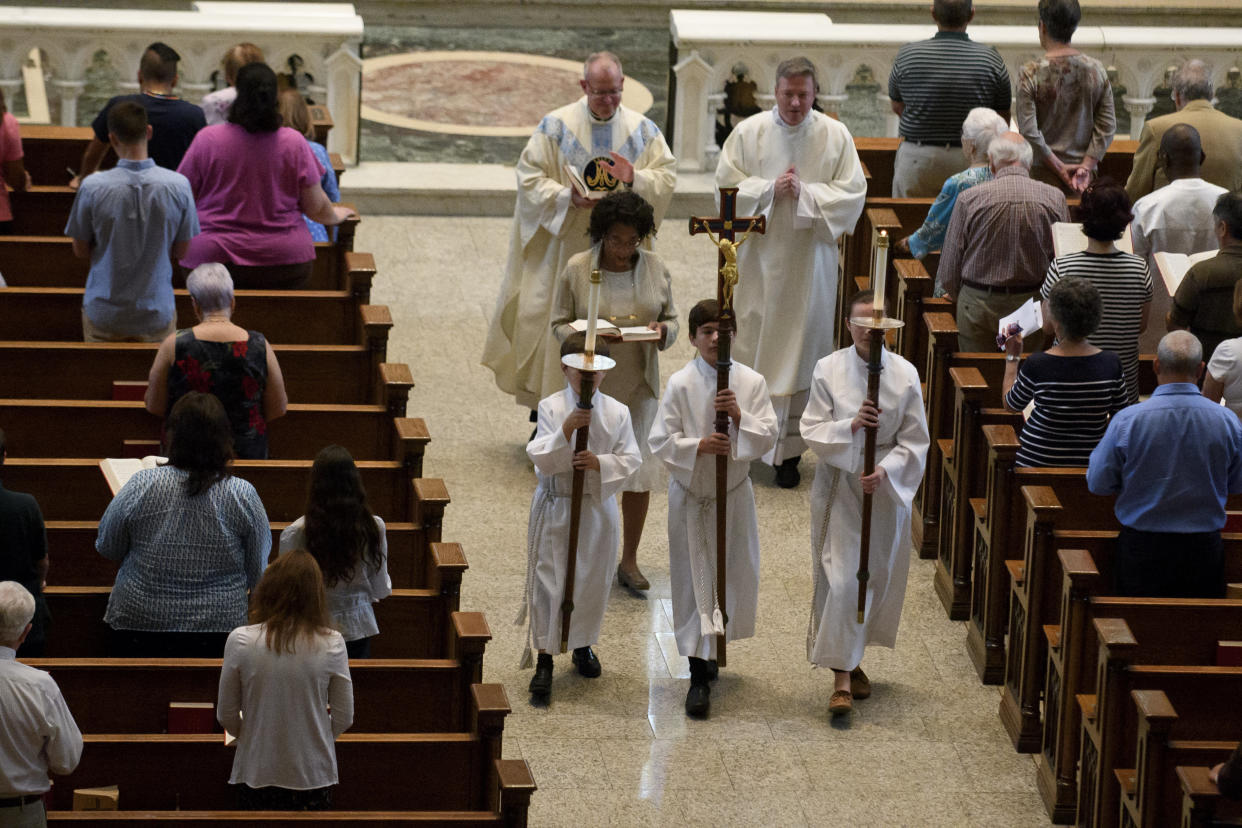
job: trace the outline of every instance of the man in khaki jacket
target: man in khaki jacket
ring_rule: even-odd
[[[1177,72],[1172,80],[1173,100],[1179,111],[1150,120],[1144,125],[1126,189],[1132,201],[1166,185],[1169,180],[1157,157],[1162,137],[1166,130],[1178,123],[1190,124],[1199,132],[1203,151],[1206,157],[1201,169],[1201,177],[1206,181],[1234,192],[1242,187],[1242,121],[1214,109],[1211,103],[1214,93],[1211,69],[1202,60],[1189,60]]]

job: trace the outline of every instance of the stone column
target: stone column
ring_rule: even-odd
[[[713,90],[709,86],[713,67],[702,59],[697,51],[693,51],[672,67],[676,80],[673,140],[672,150],[680,169],[700,171],[708,168],[709,157],[720,149],[715,146],[713,108],[709,97]]]
[[[62,126],[73,127],[77,126],[77,101],[87,85],[85,80],[64,80],[54,79],[49,83],[58,91],[60,98],[60,122]]]
[[[1143,128],[1147,114],[1150,113],[1157,100],[1153,97],[1138,98],[1126,95],[1122,99],[1131,117],[1130,134],[1132,139],[1137,140]]]
[[[333,118],[334,126],[328,137],[328,150],[339,153],[346,164],[355,165],[359,162],[359,118],[362,62],[352,46],[346,45],[337,50],[326,61],[328,76],[326,104]]]

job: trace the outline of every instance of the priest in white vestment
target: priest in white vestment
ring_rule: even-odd
[[[749,464],[770,450],[776,439],[777,422],[762,375],[735,361],[731,365],[728,391],[717,392],[719,305],[714,299],[698,302],[689,314],[688,328],[699,355],[670,378],[648,441],[653,454],[664,462],[670,474],[668,516],[670,570],[674,631],[679,653],[690,658],[691,684],[686,701],[686,712],[694,717],[706,715],[710,704],[709,663],[717,658],[717,636],[723,633],[728,641],[753,637],[758,597],[759,539]],[[721,613],[716,586],[716,457],[727,456],[726,545],[725,613]],[[714,423],[718,409],[730,413],[729,435],[715,434]]]
[[[870,684],[860,666],[866,644],[895,647],[911,556],[911,504],[923,475],[929,439],[918,373],[912,364],[886,349],[882,354],[878,407],[866,402],[868,338],[866,329],[849,324],[855,347],[838,350],[815,365],[809,403],[801,420],[801,434],[819,458],[811,495],[811,529],[814,593],[807,643],[809,660],[816,666],[834,669],[834,691],[829,708],[834,713],[848,712],[854,699],[869,696]],[[863,491],[874,491],[864,623],[857,622],[857,603]],[[863,477],[865,426],[877,422],[876,471]],[[850,318],[872,314],[870,290],[852,300]]]
[[[517,619],[518,625],[529,619],[527,643],[521,666],[530,665],[532,649],[539,652],[536,674],[531,683],[531,693],[546,698],[551,689],[552,653],[559,651],[561,632],[561,608],[566,578],[573,470],[578,467],[587,469],[581,509],[568,647],[574,650],[573,661],[581,675],[592,678],[600,674],[600,663],[590,647],[598,641],[615,565],[620,531],[616,493],[642,462],[626,406],[597,390],[605,372],[597,372],[591,411],[577,408],[580,372],[563,366],[563,388],[539,403],[536,437],[527,444],[527,454],[536,467],[538,484],[532,500],[528,529],[528,564],[523,608]],[[576,429],[589,421],[588,450],[575,456]],[[583,336],[579,335],[563,344],[560,353],[582,353]],[[595,353],[607,356],[607,347],[599,342]]]
[[[798,432],[798,420],[806,401],[815,362],[833,350],[838,270],[837,240],[843,233],[852,232],[862,212],[867,184],[849,131],[842,123],[811,109],[817,89],[813,65],[804,58],[794,58],[777,67],[776,109],[751,116],[734,129],[723,146],[716,173],[716,187],[739,187],[736,205],[739,216],[762,215],[767,219],[766,234],[750,236],[738,249],[739,280],[734,301],[739,322],[734,355],[764,375],[782,428],[775,448],[763,459],[777,466],[777,484],[790,489],[799,483],[797,463],[806,447]]]
[[[524,407],[533,409],[539,400],[557,391],[563,383],[549,322],[557,301],[557,281],[570,257],[589,248],[588,221],[595,202],[576,193],[566,166],[576,169],[590,190],[633,189],[653,206],[657,228],[672,198],[675,180],[675,160],[655,122],[620,104],[624,76],[617,56],[604,52],[588,57],[581,82],[584,97],[545,116],[526,145],[516,167],[517,197],[507,266],[484,347],[482,363],[494,372],[497,385]]]

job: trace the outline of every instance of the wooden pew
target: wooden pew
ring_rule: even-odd
[[[114,380],[145,381],[159,343],[99,343],[28,341],[1,341],[0,346],[0,385],[13,397],[25,399],[63,399],[106,400],[112,397]],[[386,369],[387,329],[376,331],[376,339],[366,345],[274,345],[291,402],[357,404],[379,401],[389,381],[404,384],[409,376],[408,368]]]
[[[419,659],[451,657],[452,615],[459,610],[459,595],[442,593],[439,589],[400,589],[374,605],[379,633],[372,641],[372,657],[379,659]],[[112,587],[49,587],[44,593],[53,620],[48,632],[46,658],[90,658],[110,653],[110,629],[103,620]]]
[[[459,594],[463,574],[468,566],[461,544],[440,542],[439,537],[441,527],[435,526],[435,540],[425,526],[408,522],[386,522],[386,537],[388,548],[388,572],[394,588],[416,588],[437,589],[445,593]],[[55,586],[108,586],[114,583],[118,564],[99,555],[94,546],[98,531],[98,521],[47,521],[45,525],[51,563],[47,584]],[[279,551],[279,537],[288,522],[271,522],[272,550],[270,560],[274,560]]]
[[[89,261],[77,258],[72,253],[71,240],[62,235],[0,236],[0,271],[10,287],[84,287],[89,269]],[[352,247],[356,222],[352,220],[342,225],[337,244],[316,242],[313,274],[305,290],[349,290],[361,304],[368,304],[376,268],[372,254],[353,252]],[[183,288],[186,270],[174,266],[174,285]]]
[[[925,314],[929,312],[953,312],[953,305],[949,300],[933,298],[935,280],[920,260],[897,258],[892,263],[896,285],[896,297],[892,313],[904,323],[897,333],[897,351],[917,368],[923,381],[927,381],[928,369],[929,333],[924,324]]]
[[[951,437],[952,403],[947,393],[935,389],[944,389],[949,381],[949,361],[957,350],[957,326],[952,314],[943,312],[924,313],[923,322],[929,338],[924,394],[930,441],[925,467],[923,484],[919,492],[917,503],[922,530],[922,542],[918,549],[919,558],[937,558],[940,529],[942,462],[939,440]]]
[[[1082,771],[1078,810],[1078,824],[1092,828],[1110,828],[1118,824],[1121,794],[1115,772],[1135,767],[1137,752],[1138,715],[1135,705],[1129,703],[1133,690],[1161,690],[1175,708],[1202,712],[1203,716],[1194,720],[1199,731],[1184,727],[1178,738],[1209,739],[1222,733],[1242,733],[1242,668],[1174,665],[1160,663],[1159,649],[1151,653],[1123,619],[1098,618],[1093,622],[1100,643],[1095,693],[1077,696],[1082,716],[1080,767]],[[1227,742],[1227,749],[1232,749],[1237,741]]]
[[[350,731],[360,733],[468,732],[470,727],[470,686],[481,681],[484,650],[491,635],[482,613],[453,613],[448,650],[445,658],[413,659],[358,659],[350,662],[356,713]],[[221,659],[24,658],[28,665],[49,672],[57,683],[81,731],[85,733],[159,733],[167,731],[169,702],[216,702],[221,668]],[[416,704],[403,703],[409,699],[418,699]]]
[[[36,185],[66,185],[72,176],[71,170],[77,171],[87,145],[95,135],[90,127],[70,127],[40,124],[23,124],[20,129],[24,155],[24,164]],[[327,136],[334,124],[326,106],[310,106],[315,141],[326,146]],[[329,153],[330,162],[339,179],[346,169],[339,153]],[[116,155],[109,150],[100,164],[101,170],[115,167]]]
[[[940,537],[934,577],[934,588],[950,619],[963,620],[969,617],[972,554],[974,545],[974,530],[971,511],[967,506],[970,499],[986,496],[987,453],[981,430],[983,425],[996,424],[1021,428],[1022,414],[1004,409],[997,378],[983,376],[980,368],[993,372],[1003,364],[994,360],[981,360],[978,367],[964,365],[949,369],[955,392],[952,439],[939,441],[942,464]]]
[[[1242,627],[1242,601],[1122,597],[1110,595],[1113,547],[1117,532],[1063,532],[1059,542],[1085,548],[1058,548],[1060,594],[1059,623],[1043,625],[1048,654],[1045,673],[1043,746],[1037,760],[1037,785],[1050,816],[1056,823],[1072,822],[1077,803],[1080,720],[1076,696],[1090,692],[1095,682],[1098,648],[1094,624],[1096,618],[1120,618],[1127,621],[1135,635],[1147,642],[1149,659],[1162,643],[1167,648],[1156,656],[1167,663],[1208,664],[1215,658],[1216,640],[1233,638]],[[1242,578],[1242,534],[1223,534],[1227,580]]]
[[[32,400],[0,399],[0,419],[14,454],[29,457],[122,457],[124,440],[160,440],[164,420],[147,412],[142,402],[130,401]],[[269,455],[273,459],[313,459],[323,447],[336,443],[347,448],[356,460],[400,460],[421,475],[423,453],[430,438],[423,419],[394,418],[387,405],[327,405],[291,403],[286,415],[268,424]]]
[[[425,733],[345,733],[335,742],[340,780],[335,790],[334,806],[342,810],[487,810],[498,773],[493,764],[500,756],[504,719],[511,710],[501,684],[476,684],[472,686],[471,732]],[[80,764],[74,772],[58,780],[52,791],[52,810],[70,809],[74,788],[120,785],[120,805],[127,810],[209,810],[234,807],[236,799],[228,784],[234,751],[217,735],[127,734],[87,734]]]
[[[10,456],[4,466],[6,488],[32,494],[38,502],[46,520],[98,520],[112,498],[96,458],[25,458]],[[442,479],[413,478],[410,470],[398,461],[359,461],[357,465],[373,511],[387,521],[419,523],[437,541],[449,495]],[[305,505],[305,496],[312,460],[234,461],[232,473],[255,485],[271,521],[292,521],[302,515]]]
[[[1242,824],[1242,803],[1225,799],[1211,780],[1209,766],[1177,766],[1175,770],[1182,793],[1181,828],[1235,828]]]
[[[1115,774],[1120,793],[1121,806],[1117,816],[1117,824],[1151,828],[1178,824],[1182,809],[1180,784],[1175,771],[1181,764],[1214,763],[1226,760],[1236,744],[1236,740],[1223,741],[1213,737],[1210,727],[1190,719],[1204,715],[1201,709],[1183,707],[1180,715],[1161,690],[1136,690],[1131,692],[1132,705],[1137,710],[1136,763],[1135,768],[1117,769]]]
[[[350,291],[260,291],[240,290],[235,292],[237,306],[232,320],[241,327],[260,331],[272,342],[284,344],[362,344],[380,337],[380,332],[392,328],[390,309],[382,305],[359,305]],[[80,317],[84,291],[81,287],[11,287],[0,291],[0,330],[6,340],[29,341],[79,341],[83,338]],[[180,288],[175,292],[177,328],[186,328],[197,324],[188,292]]]

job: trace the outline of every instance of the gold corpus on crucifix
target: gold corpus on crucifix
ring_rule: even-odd
[[[731,339],[735,328],[733,305],[734,289],[738,281],[737,250],[753,232],[764,233],[766,229],[766,217],[736,217],[737,188],[720,188],[720,215],[708,218],[690,217],[689,230],[691,235],[706,233],[718,250],[718,300],[720,308],[717,360],[717,393],[729,388]],[[726,562],[728,477],[728,457],[716,455],[716,600],[724,623],[716,635],[716,660],[720,667],[726,667],[726,632],[728,621]],[[714,423],[714,432],[729,435],[729,415],[723,411],[717,411]],[[746,231],[742,238],[735,241],[735,226],[746,224]]]
[[[718,273],[720,285],[720,301],[722,309],[733,307],[733,297],[734,289],[740,278],[737,264],[737,250],[750,236],[756,226],[756,222],[753,218],[748,224],[746,231],[740,240],[735,241],[722,235],[718,237],[713,233],[707,220],[697,219],[698,226],[717,247],[721,255]],[[762,233],[762,218],[758,224]]]

